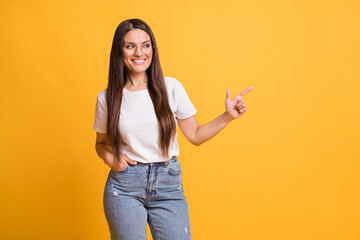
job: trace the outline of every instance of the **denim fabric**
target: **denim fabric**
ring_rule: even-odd
[[[135,166],[129,165],[122,171],[118,171],[110,170],[104,191],[103,200],[105,214],[108,224],[112,240],[147,240],[146,229],[147,222],[150,227],[152,236],[154,240],[190,240],[191,236],[188,204],[184,195],[181,165],[176,156],[165,162],[146,163],[148,164],[138,163]]]

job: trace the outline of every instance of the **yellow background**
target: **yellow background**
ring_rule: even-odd
[[[109,169],[95,153],[95,133],[93,129],[96,95],[106,87],[110,52],[114,32],[120,22],[129,18],[143,18],[151,27],[157,40],[164,75],[176,78],[182,82],[198,112],[195,117],[203,124],[215,118],[224,111],[226,88],[230,88],[232,98],[250,85],[255,88],[244,97],[248,110],[242,117],[232,122],[214,138],[199,147],[191,145],[179,131],[180,159],[183,169],[184,191],[189,203],[193,239],[295,240],[300,239],[328,240],[332,239],[351,240],[360,239],[360,201],[359,126],[360,28],[359,1],[228,1],[24,1],[3,0],[0,4],[1,46],[1,116],[0,120],[2,165],[0,169],[0,239],[110,239],[102,204],[103,189]]]

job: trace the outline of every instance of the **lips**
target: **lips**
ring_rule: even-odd
[[[141,65],[145,63],[146,59],[132,59],[131,61],[137,65]]]

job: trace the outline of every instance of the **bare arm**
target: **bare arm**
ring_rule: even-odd
[[[219,132],[232,120],[230,116],[225,112],[213,120],[203,125],[199,126],[198,122],[195,116],[190,117],[186,119],[178,119],[178,122],[180,129],[186,138],[194,145],[198,146],[212,138]]]
[[[98,155],[104,162],[108,166],[116,171],[121,171],[125,168],[128,163],[132,165],[136,165],[136,162],[130,159],[125,155],[121,154],[120,155],[119,159],[120,161],[116,163],[113,155],[109,150],[107,146],[106,138],[107,134],[105,133],[101,133],[97,132],[96,143],[95,147]]]
[[[219,116],[213,120],[205,124],[199,126],[198,122],[195,116],[190,117],[186,119],[178,119],[178,122],[180,129],[186,138],[194,145],[198,146],[212,138],[223,129],[227,126],[228,123],[244,114],[247,108],[242,98],[246,93],[250,91],[254,87],[249,87],[231,100],[230,97],[230,92],[228,89],[227,91],[225,103],[226,111]]]
[[[112,154],[107,147],[106,138],[107,133],[101,133],[97,132],[95,149],[96,149],[97,154],[104,162],[107,166],[112,157],[113,158]]]

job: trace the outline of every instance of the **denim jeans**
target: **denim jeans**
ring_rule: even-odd
[[[137,165],[128,165],[123,171],[115,171],[111,169],[108,176],[104,191],[103,200],[104,211],[108,224],[112,240],[147,240],[146,227],[148,223],[154,240],[191,240],[191,235],[188,205],[183,190],[181,165],[176,155],[166,162],[160,162],[143,164],[138,162]]]

